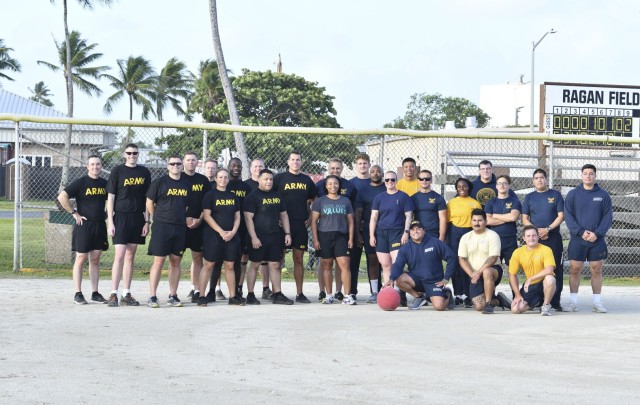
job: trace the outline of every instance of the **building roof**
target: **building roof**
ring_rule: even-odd
[[[66,117],[67,115],[52,108],[37,102],[12,93],[0,88],[0,113],[17,114],[52,117]]]

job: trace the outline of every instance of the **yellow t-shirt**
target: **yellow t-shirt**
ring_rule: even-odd
[[[461,197],[457,196],[447,202],[447,221],[458,227],[467,228],[471,228],[471,213],[473,209],[478,208],[482,209],[482,207],[478,201],[470,197]]]
[[[516,275],[521,268],[528,279],[529,278],[539,273],[545,268],[549,266],[556,266],[552,250],[548,247],[539,243],[536,248],[529,250],[526,245],[515,250],[509,262],[509,273]],[[532,284],[540,283],[542,279],[533,282]]]
[[[473,230],[463,235],[460,241],[458,252],[458,256],[466,258],[474,270],[480,269],[488,257],[493,256],[500,256],[501,250],[501,244],[499,235],[494,230],[487,229],[481,234],[476,234]]]
[[[419,191],[420,188],[419,183],[417,179],[415,179],[411,181],[406,180],[406,178],[405,178],[398,180],[396,187],[397,189],[402,191],[411,196]]]

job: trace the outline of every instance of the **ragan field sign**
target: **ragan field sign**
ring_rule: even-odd
[[[570,134],[603,135],[628,138],[640,138],[640,86],[629,86],[565,83],[545,82],[541,87],[542,102],[544,107],[544,132],[551,134]],[[591,145],[606,144],[598,142],[586,142],[562,141],[556,143],[564,145],[587,144]],[[622,143],[610,142],[606,145],[627,146],[631,145]]]

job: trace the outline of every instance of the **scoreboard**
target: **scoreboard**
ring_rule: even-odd
[[[625,138],[640,138],[640,86],[626,86],[545,82],[541,87],[541,103],[544,109],[544,119],[543,123],[544,131],[549,134],[569,134],[602,135]],[[595,142],[555,141],[560,145],[600,145],[630,147],[633,144],[613,142]]]

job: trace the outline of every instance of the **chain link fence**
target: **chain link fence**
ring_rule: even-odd
[[[248,153],[243,174],[248,177],[248,160],[261,157],[273,171],[285,171],[288,153],[294,150],[302,151],[304,162],[303,170],[316,181],[324,177],[327,160],[338,156],[345,164],[343,178],[355,177],[353,161],[357,153],[368,153],[372,163],[397,172],[402,178],[401,161],[407,157],[415,158],[419,169],[429,169],[434,175],[433,188],[449,199],[454,196],[453,182],[459,177],[475,178],[478,174],[478,162],[486,159],[492,161],[495,175],[508,174],[513,180],[512,188],[520,198],[533,191],[532,172],[541,167],[548,172],[550,185],[564,195],[579,183],[581,165],[593,163],[598,167],[598,183],[613,196],[614,224],[607,236],[610,254],[603,271],[608,276],[640,276],[640,244],[639,151],[637,139],[623,145],[605,146],[590,144],[591,137],[573,136],[571,144],[543,134],[518,133],[513,130],[492,132],[464,130],[422,132],[395,130],[350,131],[337,129],[298,129],[294,128],[252,129],[242,128]],[[0,121],[0,132],[19,134],[18,141],[2,146],[10,151],[3,154],[0,188],[0,195],[13,202],[17,198],[15,224],[18,244],[9,243],[10,234],[6,234],[0,258],[0,266],[5,269],[13,264],[14,269],[70,269],[73,259],[70,247],[72,220],[56,203],[67,155],[69,159],[68,182],[86,174],[85,161],[89,155],[97,153],[103,157],[103,177],[108,178],[111,169],[122,162],[122,148],[129,142],[137,143],[140,153],[138,163],[150,168],[153,179],[166,172],[166,160],[169,155],[195,151],[200,159],[214,158],[222,168],[237,154],[232,130],[242,130],[232,126],[181,124],[177,127],[153,127],[151,123],[101,122],[92,125],[80,124],[72,126],[68,155],[64,151],[69,129],[64,120],[56,119],[54,123]],[[152,258],[145,255],[147,249],[142,247],[136,258],[136,269],[149,269]],[[101,268],[110,268],[113,256],[113,247],[102,256]],[[561,230],[565,244],[564,267],[568,273],[567,255],[568,230],[563,223]],[[3,219],[14,218],[5,206]],[[183,267],[190,266],[190,255],[185,255]]]

